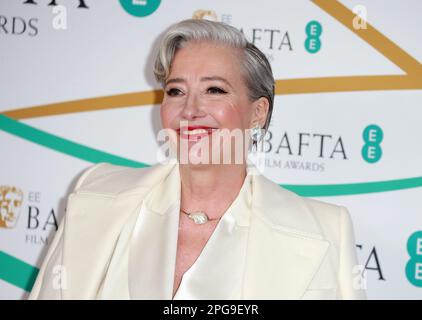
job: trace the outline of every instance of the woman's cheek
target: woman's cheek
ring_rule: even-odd
[[[219,123],[221,127],[226,128],[232,129],[236,128],[240,128],[242,127],[242,123],[241,118],[239,112],[235,107],[228,105],[229,106],[218,107],[213,110],[212,115],[214,118]]]
[[[172,122],[176,121],[175,119],[176,115],[176,111],[174,107],[173,109],[168,103],[163,103],[161,106],[160,111],[161,121],[164,128],[167,128],[172,127]]]

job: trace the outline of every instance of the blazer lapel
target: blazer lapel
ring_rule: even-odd
[[[329,244],[323,240],[311,238],[281,230],[272,229],[263,221],[256,216],[251,225],[249,243],[246,261],[246,265],[243,292],[243,299],[299,299],[304,293],[321,263],[327,251]]]
[[[95,299],[98,290],[104,277],[118,237],[125,223],[132,215],[138,213],[140,204],[139,196],[134,194],[129,196],[122,196],[117,198],[91,195],[82,195],[78,194],[69,196],[68,210],[73,211],[71,215],[66,216],[66,220],[64,236],[63,265],[65,266],[66,286],[63,291],[63,299]]]
[[[328,242],[324,240],[320,234],[318,225],[303,199],[279,186],[260,175],[255,175],[253,185],[252,216],[246,260],[242,299],[298,299],[302,297],[321,264],[329,246]]]
[[[173,164],[156,166],[151,168],[134,171],[133,175],[126,177],[130,183],[122,183],[124,190],[116,190],[116,186],[121,185],[114,179],[103,180],[97,179],[90,185],[84,186],[84,188],[69,196],[65,225],[63,259],[65,287],[62,293],[63,299],[95,299],[106,272],[120,233],[127,221],[140,213],[143,203],[143,199],[149,194],[155,185],[159,185],[171,172],[175,172]],[[171,201],[173,197],[165,198],[172,192],[167,192],[160,198]],[[90,190],[107,190],[96,193]],[[159,225],[160,218],[155,222]],[[164,200],[163,205],[167,204]],[[154,208],[158,210],[165,210]]]
[[[129,288],[131,299],[172,299],[178,235],[180,200],[180,180],[179,171],[176,166],[169,175],[162,183],[155,187],[149,195],[145,198],[132,235],[130,247],[129,260]]]

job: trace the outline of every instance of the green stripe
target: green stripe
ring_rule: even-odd
[[[39,271],[39,269],[21,260],[9,255],[2,251],[0,251],[0,279],[1,279],[28,292],[30,292],[34,284]]]
[[[333,196],[352,195],[373,193],[380,192],[393,191],[412,188],[421,187],[422,185],[422,177],[417,177],[413,178],[401,179],[375,182],[356,183],[344,184],[320,185],[279,185],[304,197],[320,197]]]
[[[85,146],[57,136],[53,135],[30,126],[0,114],[0,129],[4,131],[40,145],[71,156],[94,163],[104,162],[108,162],[113,164],[131,167],[146,167],[150,165],[121,157]]]

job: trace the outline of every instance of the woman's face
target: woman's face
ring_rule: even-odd
[[[176,52],[164,90],[164,97],[161,108],[161,120],[164,128],[174,130],[178,141],[184,141],[190,151],[196,145],[196,154],[200,148],[197,144],[211,141],[221,129],[227,129],[231,132],[244,132],[249,129],[258,121],[262,126],[265,121],[267,109],[263,110],[261,105],[268,105],[267,100],[262,98],[254,102],[250,101],[247,88],[242,74],[243,70],[239,62],[239,56],[240,52],[232,48],[205,42],[190,42]],[[210,146],[209,150],[215,151],[215,147]],[[235,152],[232,145],[231,153]],[[219,147],[221,152],[223,147]]]

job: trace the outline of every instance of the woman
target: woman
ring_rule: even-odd
[[[354,270],[357,263],[352,226],[348,212],[345,208],[297,196],[265,178],[246,158],[250,142],[257,144],[270,123],[274,94],[274,81],[271,68],[265,56],[236,29],[225,24],[203,20],[185,20],[171,27],[165,35],[156,60],[154,72],[165,92],[161,108],[162,125],[170,137],[170,150],[176,151],[177,161],[144,169],[134,169],[102,163],[91,168],[80,178],[74,192],[70,195],[66,215],[50,248],[29,298],[140,299],[352,299],[365,298],[359,282],[359,274]],[[239,131],[244,139],[230,143]]]

